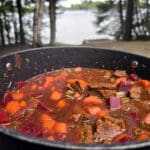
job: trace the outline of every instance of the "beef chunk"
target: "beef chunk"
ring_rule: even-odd
[[[94,141],[97,143],[111,143],[111,140],[116,136],[120,134],[125,131],[125,125],[122,119],[117,119],[110,116],[106,116],[102,118],[97,120],[96,125],[96,132],[94,134]]]
[[[130,93],[130,97],[136,99],[140,99],[141,97],[142,90],[141,86],[135,85],[133,85],[129,91]]]
[[[91,117],[89,113],[85,112],[87,111],[82,107],[81,106],[81,105],[76,104],[73,108],[73,114],[71,114],[71,117],[70,115],[69,120],[76,122],[81,122],[79,123],[86,122],[88,120],[90,120],[90,116]]]
[[[107,82],[100,82],[99,84],[99,88],[106,89],[112,89],[112,90],[117,88],[116,84],[115,83]]]
[[[148,100],[143,100],[139,102],[137,102],[138,109],[139,108],[140,108],[147,111],[150,111],[150,101]]]
[[[81,133],[82,143],[88,144],[89,143],[93,143],[93,139],[92,126],[87,124],[85,124],[82,126]]]
[[[96,82],[96,84],[94,81],[88,85],[92,88],[96,88],[105,89],[117,89],[117,88],[116,84],[112,82],[109,80],[107,81],[103,82],[105,81]]]
[[[115,95],[116,91],[114,90],[100,90],[100,92],[104,98],[108,99],[110,96]]]
[[[142,127],[145,129],[150,130],[150,113],[147,113],[144,117],[142,123]]]
[[[119,77],[123,77],[127,76],[127,74],[125,70],[117,70],[114,72],[114,76]]]

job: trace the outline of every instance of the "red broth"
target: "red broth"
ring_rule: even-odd
[[[120,70],[113,71],[101,69],[95,69],[76,67],[78,68],[67,69],[50,72],[36,76],[26,81],[20,81],[15,83],[15,88],[10,91],[6,91],[0,105],[0,124],[4,127],[9,128],[30,136],[40,137],[52,141],[60,141],[78,143],[103,143],[107,144],[111,143],[146,140],[150,138],[150,81],[141,79],[135,74],[127,75],[126,71]]]

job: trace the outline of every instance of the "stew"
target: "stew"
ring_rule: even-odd
[[[150,138],[150,81],[139,78],[136,74],[127,75],[126,71],[122,70],[111,71],[111,70],[84,68],[78,67],[77,68],[65,69],[55,71],[42,74],[25,81],[14,82],[14,90],[6,91],[0,105],[0,122],[1,126],[12,129],[23,134],[43,138],[52,141],[58,141],[78,143],[86,143],[90,144],[99,143],[107,144],[111,143],[146,140]]]

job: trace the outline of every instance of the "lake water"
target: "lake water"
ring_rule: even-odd
[[[97,34],[97,29],[98,29],[94,23],[96,20],[96,13],[90,10],[89,11],[85,10],[78,10],[74,11],[66,11],[62,13],[58,13],[56,17],[56,42],[61,43],[68,44],[72,44],[77,45],[82,44],[84,40],[91,39],[113,39],[113,37],[105,33],[106,34]],[[33,13],[28,13],[30,14],[26,14],[23,19],[24,23],[25,36],[29,43],[32,43],[32,37],[33,31],[32,33],[33,19]],[[49,15],[45,13],[43,17],[43,23],[41,32],[42,34],[42,43],[45,44],[49,44],[50,40],[50,36],[49,19]],[[109,20],[111,20],[112,19],[108,19],[107,21],[110,25]],[[109,29],[109,31],[113,31],[113,29]],[[113,18],[112,15],[111,18]],[[11,31],[12,33],[14,32],[12,31]]]
[[[96,20],[96,15],[94,12],[85,10],[79,10],[77,11],[65,11],[65,12],[61,14],[57,14],[56,29],[56,42],[64,43],[69,44],[81,44],[84,40],[89,39],[111,39],[113,38],[107,35],[103,35],[97,34],[97,28],[95,24],[94,23]],[[44,17],[43,22],[44,26],[42,30],[42,40],[44,44],[50,43],[49,42],[49,19],[47,15],[44,15]]]

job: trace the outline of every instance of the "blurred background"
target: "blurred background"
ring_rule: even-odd
[[[74,45],[93,46],[91,47],[111,48],[120,50],[124,50],[135,53],[139,53],[147,56],[150,52],[150,0],[0,0],[0,50],[10,50],[10,51],[22,49],[26,49],[32,47],[53,46]]]

